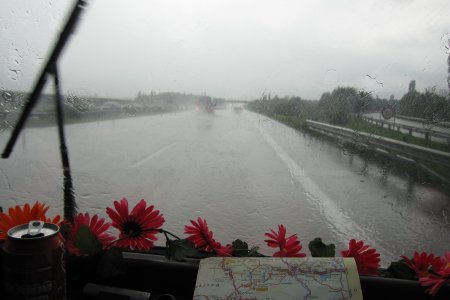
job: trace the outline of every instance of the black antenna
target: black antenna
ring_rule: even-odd
[[[56,65],[54,65],[53,72],[54,81],[55,87],[55,100],[56,112],[60,145],[60,152],[62,161],[64,180],[63,184],[64,194],[64,218],[71,223],[73,223],[77,208],[73,191],[72,179],[70,166],[68,152],[65,140],[64,125],[64,121],[63,106],[60,86],[59,83],[59,77],[58,70]]]

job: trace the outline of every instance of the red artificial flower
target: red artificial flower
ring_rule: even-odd
[[[101,244],[103,249],[110,244],[115,238],[107,233],[106,232],[109,228],[111,224],[106,222],[104,218],[99,219],[98,215],[94,215],[91,219],[89,213],[84,214],[80,213],[75,217],[73,225],[68,224],[70,227],[70,232],[64,237],[66,238],[65,245],[70,254],[80,255],[83,254],[79,248],[75,244],[75,240],[78,232],[81,226],[87,226],[92,234],[94,235]]]
[[[8,214],[4,213],[0,213],[0,240],[6,239],[6,235],[8,230],[18,225],[26,224],[33,220],[38,220],[50,223],[58,224],[61,218],[60,215],[56,215],[53,219],[47,218],[45,214],[48,211],[49,207],[44,204],[39,202],[35,202],[32,207],[27,203],[22,207],[18,205],[14,207],[9,208]]]
[[[419,277],[419,281],[422,286],[429,287],[425,290],[432,296],[435,296],[441,287],[446,284],[450,284],[450,252],[446,252],[444,257],[440,258],[441,265],[439,269],[434,269],[433,265],[433,272],[430,272],[428,276],[420,278]]]
[[[435,296],[436,294],[439,290],[446,282],[450,282],[450,276],[446,278],[442,277],[439,275],[430,274],[429,276],[420,278],[419,281],[421,285],[421,286],[428,287],[425,291],[431,295],[431,296]]]
[[[153,242],[157,240],[156,234],[163,224],[165,220],[159,210],[154,210],[154,205],[148,206],[143,198],[132,210],[129,214],[127,198],[124,198],[119,201],[114,201],[115,210],[108,207],[106,211],[112,221],[111,225],[120,231],[119,238],[114,244],[119,247],[129,247],[133,250],[135,248],[142,250],[147,250],[154,246]]]
[[[264,234],[271,239],[265,240],[265,241],[269,247],[275,248],[279,248],[279,251],[274,253],[272,257],[304,257],[307,255],[301,252],[302,246],[296,234],[291,235],[286,240],[286,228],[282,225],[278,225],[278,234],[273,229],[272,231]]]
[[[415,251],[414,256],[411,260],[405,256],[401,256],[405,261],[408,266],[413,270],[414,270],[416,274],[419,278],[426,277],[429,275],[429,270],[431,266],[435,270],[440,270],[442,263],[440,257],[435,257],[434,254],[428,254],[425,252],[419,253]]]
[[[353,238],[349,243],[349,249],[341,252],[342,257],[353,257],[356,262],[359,274],[368,275],[378,275],[380,266],[380,254],[376,250],[372,248],[368,245],[364,245],[363,241],[357,241]]]
[[[442,265],[441,264],[441,269],[440,271],[450,272],[450,251],[447,251],[444,255],[444,257],[441,257],[441,261]]]
[[[191,220],[190,221],[193,226],[186,225],[184,229],[185,233],[189,235],[187,239],[194,243],[196,247],[202,250],[210,252],[215,252],[219,256],[231,256],[232,248],[223,246],[221,244],[213,239],[213,232],[209,230],[206,220],[204,220],[200,217],[198,217],[197,221]]]

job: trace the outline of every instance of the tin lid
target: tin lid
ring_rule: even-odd
[[[28,223],[29,224],[24,224],[16,226],[10,229],[7,233],[8,238],[19,239],[34,239],[45,238],[56,235],[59,231],[59,226],[51,223],[45,223],[39,220],[35,220]]]

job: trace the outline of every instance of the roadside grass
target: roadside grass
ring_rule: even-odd
[[[299,117],[295,116],[277,115],[272,115],[268,117],[270,117],[275,119],[280,122],[285,124],[296,129],[302,130],[305,126],[305,121],[306,119]]]
[[[353,117],[347,125],[348,128],[358,131],[365,132],[371,134],[393,139],[416,145],[446,152],[450,152],[450,145],[448,144],[440,143],[422,138],[411,136],[407,134],[393,130],[390,130],[365,121],[358,117]]]

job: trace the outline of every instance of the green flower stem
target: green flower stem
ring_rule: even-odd
[[[123,237],[125,238],[120,238],[115,240],[110,243],[105,247],[104,248],[105,250],[109,249],[112,245],[118,242],[127,238],[128,237]]]
[[[166,241],[166,245],[168,245],[168,243],[170,240],[168,235],[167,232],[163,231],[164,236],[165,234]]]
[[[178,240],[182,239],[181,238],[174,234],[168,231],[163,229],[159,229],[159,232],[161,232],[165,234],[167,239],[167,234],[168,234],[177,239]]]
[[[216,255],[217,255],[217,253],[212,245],[209,241],[209,240],[203,233],[203,231],[201,234],[203,238],[206,242],[206,244],[201,247],[198,247],[198,249],[202,248],[206,246],[210,246],[208,247],[213,251],[210,251]]]

